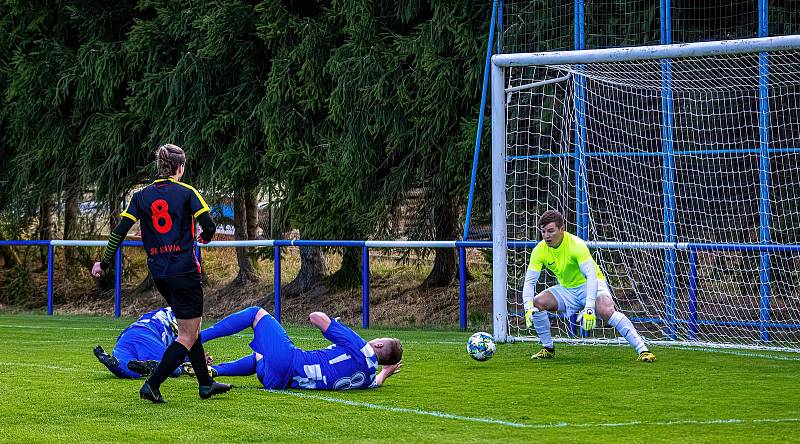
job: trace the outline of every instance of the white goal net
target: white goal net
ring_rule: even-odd
[[[536,335],[525,327],[521,294],[524,275],[533,245],[540,239],[536,220],[546,209],[558,209],[567,219],[567,230],[588,241],[594,257],[606,275],[618,308],[628,316],[646,340],[685,344],[800,350],[800,108],[800,51],[791,48],[794,37],[739,41],[739,51],[731,51],[730,42],[684,45],[685,53],[675,44],[669,58],[650,59],[645,47],[639,60],[624,55],[627,49],[574,52],[563,63],[553,56],[544,65],[527,56],[504,55],[500,65],[503,92],[504,114],[502,125],[504,145],[505,234],[509,242],[505,288],[507,334],[512,339]],[[580,331],[566,316],[550,315],[556,339],[581,341],[616,340],[616,331],[603,324],[589,334]],[[537,292],[556,282],[547,271],[537,286]],[[752,42],[767,45],[746,53]],[[496,239],[504,233],[495,224]]]

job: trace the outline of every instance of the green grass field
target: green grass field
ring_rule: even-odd
[[[655,348],[659,361],[653,364],[636,363],[634,351],[625,347],[559,346],[557,359],[545,362],[529,361],[534,344],[500,344],[495,358],[483,363],[470,360],[463,347],[468,334],[450,331],[372,330],[361,333],[366,337],[393,335],[405,341],[404,369],[380,389],[352,392],[262,391],[256,378],[218,378],[238,386],[230,393],[204,401],[197,397],[196,380],[185,377],[168,380],[161,389],[169,403],[156,406],[137,398],[141,381],[116,379],[95,360],[91,348],[100,343],[110,352],[118,333],[133,320],[98,317],[25,315],[0,315],[0,441],[7,442],[164,442],[651,442],[783,442],[800,440],[800,355],[742,351],[712,352],[667,348]],[[205,345],[219,363],[248,353],[247,337],[227,337]],[[287,329],[299,347],[314,348],[328,345],[317,330],[297,327]]]

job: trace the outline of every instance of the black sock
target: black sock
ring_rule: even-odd
[[[198,337],[194,344],[187,354],[189,358],[196,375],[199,386],[210,386],[213,382],[213,381],[208,373],[208,369],[206,364],[205,351],[199,334]]]
[[[184,345],[177,341],[174,341],[165,351],[160,362],[148,379],[147,382],[153,389],[158,389],[160,386],[169,376],[183,361],[188,351]]]
[[[554,347],[542,347],[552,353],[554,353]]]

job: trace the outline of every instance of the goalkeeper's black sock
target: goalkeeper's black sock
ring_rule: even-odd
[[[188,351],[184,345],[177,341],[174,341],[165,351],[160,362],[148,379],[147,382],[153,389],[158,390],[160,386],[169,376],[183,361]]]
[[[552,353],[554,353],[555,352],[554,347],[542,347],[546,350]]]
[[[209,386],[214,382],[209,375],[206,361],[204,348],[199,334],[198,337],[194,344],[187,354],[189,358],[200,386]]]

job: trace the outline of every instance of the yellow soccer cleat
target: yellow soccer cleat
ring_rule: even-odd
[[[184,362],[182,365],[182,373],[188,376],[192,377],[196,377],[196,374],[192,365],[190,362]],[[211,365],[207,366],[209,375],[213,378],[217,377],[218,373],[216,369],[215,370]]]
[[[652,353],[648,351],[644,351],[639,354],[637,361],[646,362],[655,362],[656,360],[656,356]]]
[[[555,358],[555,353],[554,349],[550,350],[546,348],[542,348],[540,351],[531,356],[531,359],[551,359]]]

